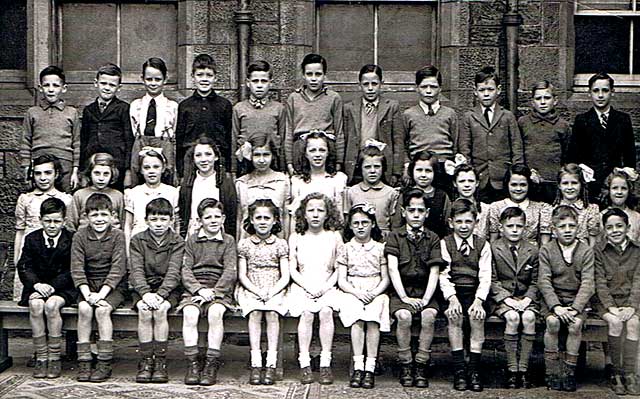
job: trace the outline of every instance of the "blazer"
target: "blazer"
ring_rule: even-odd
[[[509,164],[525,163],[523,143],[519,128],[515,116],[509,111],[500,106],[496,105],[491,125],[489,126],[484,118],[482,106],[479,106],[464,114],[460,128],[458,142],[459,151],[470,161],[479,177],[479,187],[483,188],[490,184],[496,189],[501,190],[503,186],[503,180]]]
[[[491,287],[492,298],[497,304],[509,297],[527,297],[531,299],[532,303],[536,303],[538,298],[538,290],[537,286],[538,274],[538,251],[536,247],[525,240],[521,240],[519,244],[517,262],[514,261],[510,247],[511,244],[502,237],[491,244],[493,265],[493,279]]]
[[[381,97],[379,101],[377,112],[377,121],[378,125],[376,140],[388,144],[384,151],[387,165],[385,177],[388,184],[393,175],[401,176],[403,169],[404,146],[401,113],[398,101]],[[344,165],[345,171],[350,181],[353,179],[361,148],[363,144],[361,140],[362,112],[362,98],[358,96],[357,100],[344,104],[343,122],[345,141],[345,160]]]

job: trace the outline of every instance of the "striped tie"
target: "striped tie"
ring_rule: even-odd
[[[465,239],[464,238],[460,246],[460,251],[463,256],[468,257],[470,253],[471,249],[467,240]]]
[[[601,114],[601,124],[604,130],[608,129],[607,128],[608,121],[608,117],[607,114],[603,114],[605,113]]]

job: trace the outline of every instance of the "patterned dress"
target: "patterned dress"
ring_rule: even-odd
[[[553,208],[548,203],[532,201],[528,199],[518,204],[510,199],[505,199],[494,202],[489,206],[489,229],[490,233],[498,233],[500,224],[500,215],[507,207],[520,207],[524,212],[526,217],[526,221],[524,234],[524,238],[533,245],[538,246],[539,239],[541,234],[551,234],[551,216]]]
[[[236,180],[236,185],[237,199],[241,213],[241,222],[238,227],[240,239],[249,237],[247,232],[242,228],[242,224],[248,216],[248,209],[250,205],[258,199],[271,199],[281,212],[281,222],[283,219],[283,212],[290,199],[290,182],[287,176],[281,172],[270,171],[269,173],[263,176],[248,174],[241,177]]]
[[[174,214],[178,215],[178,204],[179,192],[178,188],[162,183],[156,188],[151,188],[144,183],[129,189],[126,189],[124,193],[124,200],[125,210],[133,215],[133,219],[132,226],[131,237],[146,230],[147,226],[145,220],[147,204],[154,199],[159,198],[166,198],[174,207]]]
[[[581,240],[586,240],[591,236],[598,236],[601,231],[601,221],[599,207],[595,204],[590,204],[586,207],[582,200],[578,200],[573,203],[569,203],[564,200],[562,200],[559,205],[566,205],[571,206],[578,212],[578,229],[577,238]]]
[[[389,186],[381,182],[375,186],[370,186],[362,182],[348,188],[346,195],[345,207],[344,209],[345,213],[349,212],[352,206],[359,204],[367,203],[375,207],[376,212],[376,220],[385,237],[391,231],[392,223],[392,217],[395,215],[398,201],[400,195],[398,189]]]
[[[326,174],[325,176],[312,178],[309,182],[305,182],[303,178],[299,176],[293,176],[291,179],[291,204],[289,209],[293,215],[303,199],[309,194],[317,192],[327,195],[334,203],[336,207],[340,210],[344,209],[344,195],[347,183],[347,177],[343,172],[338,172],[334,175]]]

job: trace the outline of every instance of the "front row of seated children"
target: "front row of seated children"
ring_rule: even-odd
[[[280,316],[300,317],[298,331],[301,383],[314,382],[309,351],[316,312],[320,320],[320,384],[332,384],[333,311],[338,311],[344,325],[351,328],[354,370],[349,383],[351,387],[373,388],[380,333],[389,331],[392,319],[396,324],[401,385],[427,388],[435,318],[441,310],[447,316],[454,369],[454,389],[483,391],[480,365],[486,317],[493,313],[507,321],[504,336],[507,358],[506,386],[530,388],[528,368],[538,315],[545,320],[545,360],[548,386],[553,390],[576,390],[575,369],[587,307],[593,294],[597,292],[596,310],[609,325],[609,349],[615,372],[613,388],[616,393],[639,393],[635,373],[639,325],[635,307],[640,299],[639,246],[628,238],[629,218],[625,211],[614,207],[603,214],[605,237],[594,249],[577,238],[579,218],[575,208],[563,204],[554,209],[551,218],[554,238],[538,250],[525,236],[527,214],[519,207],[509,207],[499,215],[501,238],[491,243],[473,234],[478,214],[473,202],[463,198],[452,202],[449,226],[453,233],[441,240],[424,226],[430,210],[423,191],[419,187],[403,193],[400,210],[406,224],[390,232],[384,245],[373,206],[358,203],[349,210],[342,237],[337,231],[340,226],[339,210],[330,198],[316,192],[305,197],[296,211],[295,230],[288,243],[277,236],[282,227],[279,210],[271,200],[258,200],[249,207],[244,226],[249,236],[238,243],[224,231],[225,216],[222,204],[213,198],[201,201],[197,209],[200,228],[184,242],[171,228],[174,222],[174,205],[160,197],[149,202],[144,213],[147,229],[132,237],[128,265],[129,281],[139,319],[140,362],[136,382],[167,382],[166,358],[168,335],[167,312],[175,306],[183,313],[184,353],[189,361],[185,384],[215,385],[221,357],[225,311],[234,308],[234,297],[249,320],[251,351],[250,384],[274,384]],[[60,376],[61,319],[60,308],[78,302],[78,381],[102,382],[110,377],[113,352],[111,312],[124,302],[127,261],[123,233],[112,226],[113,201],[104,193],[94,193],[85,201],[86,223],[74,236],[63,227],[67,207],[60,198],[47,198],[40,207],[42,228],[27,235],[17,269],[25,286],[20,304],[30,308],[36,359],[35,378],[55,378]],[[202,316],[208,320],[207,350],[202,358],[198,346],[198,322]],[[94,316],[98,326],[98,364],[92,371],[90,341]],[[415,357],[411,350],[411,327],[414,317],[420,320],[419,346]],[[463,320],[469,319],[470,331],[469,364],[465,365]],[[263,315],[267,323],[267,357],[263,363],[260,339]],[[559,331],[567,328],[567,344],[559,345]],[[623,327],[628,331],[622,342]],[[538,289],[544,300],[538,302]],[[561,357],[559,347],[567,348]]]

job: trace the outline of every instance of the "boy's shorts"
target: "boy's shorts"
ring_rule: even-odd
[[[389,295],[390,301],[389,307],[391,316],[395,318],[395,313],[400,310],[406,310],[410,312],[413,316],[420,315],[421,311],[417,311],[407,304],[401,301],[401,299],[396,295]],[[439,314],[443,306],[442,307],[443,300],[442,295],[440,290],[438,289],[434,294],[427,305],[423,309],[433,309]],[[410,295],[413,297],[421,298],[423,295],[416,296]]]
[[[540,315],[546,323],[547,316],[553,316],[558,317],[547,307],[546,303],[542,303],[541,306],[540,311]],[[576,318],[578,318],[583,321],[583,325],[584,327],[584,322],[587,318],[588,314],[588,310],[586,309],[576,315]],[[564,305],[562,306],[566,306],[568,305]]]
[[[212,301],[200,304],[192,301],[193,296],[186,293],[182,295],[182,298],[176,309],[177,313],[178,312],[182,311],[184,307],[189,306],[194,306],[198,308],[200,312],[200,317],[206,318],[210,307],[215,304],[220,304],[224,306],[228,310],[232,310],[235,308],[231,305],[222,300],[217,298]]]
[[[477,288],[472,288],[456,287],[456,296],[461,304],[463,315],[467,318],[469,315],[468,310],[472,305],[476,297],[475,296]],[[483,301],[483,307],[486,313],[486,318],[490,315],[492,310],[489,301]],[[445,309],[448,308],[448,303]]]
[[[107,296],[104,300],[111,306],[113,310],[117,309],[125,300],[123,288],[119,284],[115,289],[111,290]],[[88,282],[89,287],[92,292],[99,292],[103,285],[103,279],[99,280],[93,280],[89,279]],[[84,300],[80,295],[78,299],[78,303]]]
[[[174,289],[165,300],[171,305],[171,309],[175,309],[180,301],[182,294],[178,291],[180,290]],[[143,299],[137,292],[132,292],[132,309],[136,311],[138,310],[137,303]]]
[[[511,310],[516,310],[503,302],[499,303],[492,302],[493,314],[499,317],[503,317],[505,313]],[[538,305],[533,300],[525,310],[531,311],[535,314],[539,314],[540,312]]]

